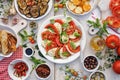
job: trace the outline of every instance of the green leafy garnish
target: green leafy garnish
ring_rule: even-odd
[[[63,52],[62,55],[67,57],[69,54],[68,52]]]
[[[30,73],[30,75],[35,68],[36,68],[38,64],[42,64],[46,62],[40,59],[36,59],[33,55],[30,59],[34,64]]]
[[[50,23],[54,24],[56,22],[54,21],[56,20],[52,19],[51,18]]]
[[[72,21],[72,18],[71,17],[67,17],[66,20],[67,24],[68,23]]]
[[[23,34],[20,32],[19,31],[19,35],[24,43],[24,41],[27,41],[27,37]]]
[[[67,23],[63,23],[62,26],[64,28],[66,28],[70,25]]]
[[[70,44],[70,46],[74,49],[76,49],[76,47],[75,43],[71,41]]]
[[[74,36],[78,37],[82,36],[77,32],[72,33],[74,34]]]

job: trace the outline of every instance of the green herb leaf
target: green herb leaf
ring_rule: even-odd
[[[76,49],[76,47],[75,43],[71,41],[70,44],[70,46],[74,49]]]
[[[66,28],[70,25],[68,23],[64,23],[63,22],[62,27]]]
[[[23,34],[20,32],[19,33],[20,38],[21,37],[23,42],[27,40],[27,37]]]
[[[67,23],[71,22],[72,20],[72,18],[71,17],[67,17],[66,19]]]
[[[45,59],[46,59],[40,51],[38,51],[39,55],[40,56]]]
[[[50,23],[54,24],[56,22],[54,21],[56,20],[52,19],[51,18]]]
[[[62,55],[67,57],[69,54],[68,52],[63,52]]]
[[[78,37],[82,36],[77,32],[72,33],[74,34],[74,36]]]

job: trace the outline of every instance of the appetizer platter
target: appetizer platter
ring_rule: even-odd
[[[56,63],[61,63],[61,64],[70,62],[74,60],[79,57],[81,53],[84,49],[86,42],[86,37],[85,32],[82,25],[73,18],[72,17],[60,15],[61,16],[56,16],[48,19],[42,24],[38,32],[37,38],[37,42],[39,43],[38,45],[40,50],[45,57],[49,60]]]
[[[62,80],[120,80],[120,22],[120,0],[63,0],[1,0],[0,3],[0,79],[5,80]]]

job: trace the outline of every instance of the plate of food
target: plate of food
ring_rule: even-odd
[[[46,16],[50,11],[52,7],[52,3],[53,5],[52,0],[15,0],[15,7],[19,15],[26,19],[31,20],[37,20],[42,18]]]
[[[15,59],[17,60],[13,60],[12,63],[11,61],[8,67],[8,73],[10,77],[14,80],[24,80],[29,76],[31,69],[31,68],[27,62],[27,61],[20,59]]]
[[[95,0],[69,0],[66,2],[66,6],[69,12],[73,13],[71,14],[79,15],[83,15],[87,14],[92,11],[93,8],[95,3]]]
[[[21,20],[18,24],[12,27],[4,25],[0,25],[0,57],[1,59],[5,57],[10,57],[11,56],[13,52],[15,52],[19,44],[19,41],[17,33],[22,29],[26,27],[27,23],[26,20]]]
[[[48,19],[42,24],[38,31],[37,40],[38,46],[43,55],[49,60],[55,63],[63,64],[64,63],[68,63],[76,59],[81,55],[79,54],[83,54],[84,53],[80,53],[84,50],[86,42],[86,37],[85,32],[83,27],[77,20],[73,18],[68,16],[58,15],[59,16],[55,16]]]

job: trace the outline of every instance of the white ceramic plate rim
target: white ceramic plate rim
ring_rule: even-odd
[[[37,18],[29,18],[24,15],[25,14],[20,13],[19,9],[18,8],[17,0],[14,0],[15,7],[17,12],[18,12],[19,15],[28,20],[37,20],[41,19],[47,15],[50,11],[52,9],[53,1],[51,0],[48,2],[48,8],[45,14],[41,16],[40,16]]]
[[[90,0],[91,9],[87,12],[85,12],[82,14],[78,14],[73,12],[69,9],[68,4],[69,1],[66,2],[66,7],[70,13],[74,14],[75,15],[85,15],[89,13],[93,10],[95,4],[95,0]]]
[[[14,80],[24,80],[29,76],[31,69],[30,71],[30,67],[27,61],[20,59],[15,59],[17,60],[13,60],[12,63],[11,61],[8,67],[8,73],[10,77]],[[28,69],[27,73],[25,77],[22,77],[22,79],[17,77],[13,75],[14,70],[12,64],[14,64],[18,62],[22,62],[21,61],[26,63],[28,67]]]
[[[46,51],[45,50],[42,46],[41,43],[42,41],[41,34],[44,29],[44,28],[46,25],[46,24],[50,23],[50,19],[65,19],[65,16],[61,15],[57,15],[59,16],[55,16],[50,18],[45,21],[44,22],[40,27],[38,31],[37,38],[37,43],[40,50],[45,57],[49,60],[55,63],[57,63],[62,64],[71,62],[78,58],[83,50],[84,50],[86,43],[86,34],[83,27],[76,19],[72,18],[73,21],[78,25],[79,25],[79,29],[80,27],[82,32],[81,44],[80,42],[81,50],[81,51],[65,59],[53,59],[55,58],[48,56],[50,55],[46,55]],[[67,17],[68,17],[68,16],[67,15]],[[83,54],[83,53],[82,52],[82,54]]]

